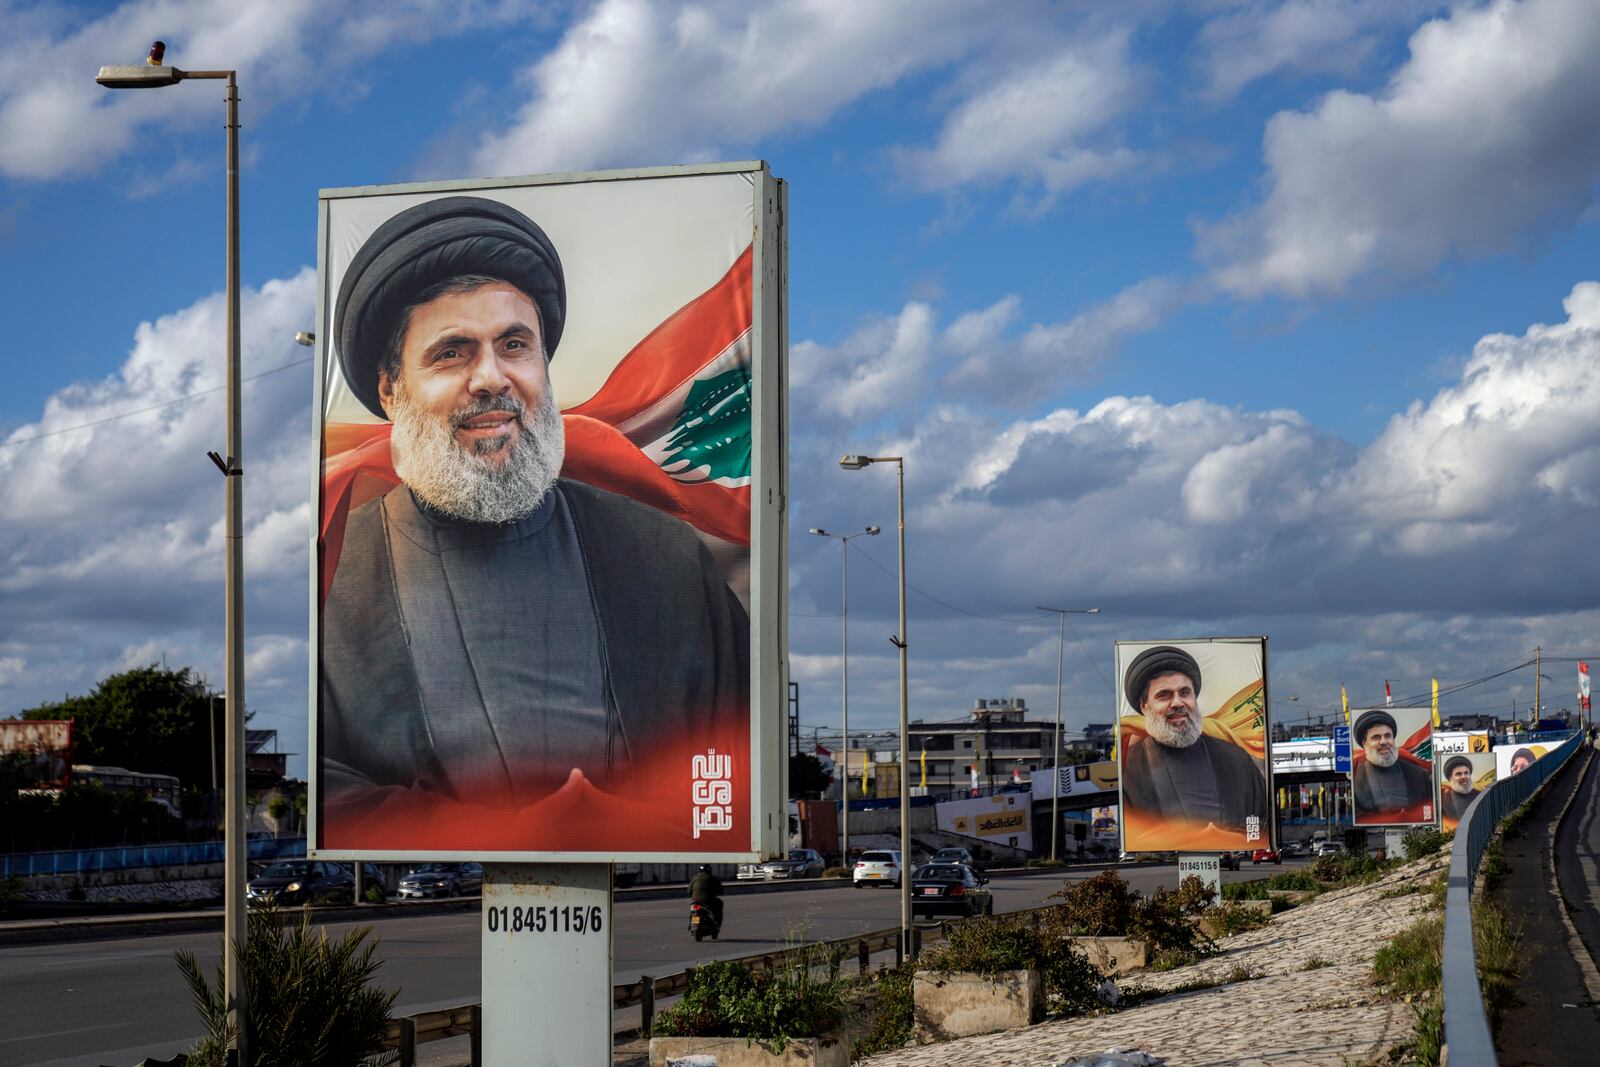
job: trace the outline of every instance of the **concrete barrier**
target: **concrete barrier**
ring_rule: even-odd
[[[1083,936],[1071,938],[1071,943],[1084,952],[1093,966],[1103,977],[1119,977],[1146,967],[1149,961],[1149,943],[1143,939],[1110,936],[1094,937]]]
[[[918,1041],[926,1042],[1025,1027],[1039,1022],[1044,1018],[1045,1000],[1041,972],[1035,969],[1002,972],[993,978],[978,974],[959,972],[942,975],[924,972],[913,977],[914,1027]]]
[[[848,1047],[843,1040],[825,1038],[800,1038],[786,1041],[781,1051],[770,1042],[741,1038],[683,1037],[668,1037],[650,1039],[649,1067],[847,1067],[849,1062]]]

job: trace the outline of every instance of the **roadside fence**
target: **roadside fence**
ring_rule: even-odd
[[[0,878],[84,874],[126,870],[224,863],[225,842],[219,840],[60,851],[0,854]],[[304,857],[306,853],[306,838],[256,838],[247,843],[249,861]]]

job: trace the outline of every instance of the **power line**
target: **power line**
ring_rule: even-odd
[[[907,588],[930,602],[969,617],[988,621],[1009,622],[1041,621],[1042,617],[1035,615],[1016,617],[998,617],[979,614],[944,601],[922,590],[908,581]],[[857,551],[882,572],[892,578],[898,579],[898,574],[890,570],[870,555],[864,547],[857,546]]]
[[[221,385],[211,388],[200,390],[141,408],[123,412],[78,425],[44,432],[29,437],[0,441],[0,448],[33,443],[57,436],[92,428],[112,422],[146,413],[223,391],[227,385]],[[244,377],[240,381],[251,381],[311,362],[313,357],[308,357]]]

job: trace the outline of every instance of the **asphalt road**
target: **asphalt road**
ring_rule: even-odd
[[[186,1049],[198,1035],[197,1016],[172,958],[179,948],[194,952],[208,975],[216,968],[221,937],[214,933],[186,933],[88,941],[12,946],[0,951],[0,1064],[58,1067],[124,1067],[150,1055],[165,1057]],[[728,897],[725,907],[727,921],[720,941],[695,943],[686,931],[686,901],[619,898],[613,922],[614,982],[629,982],[643,974],[666,975],[708,959],[736,957],[781,948],[800,941],[836,939],[896,925],[899,917],[898,895],[887,886],[862,888],[803,889]],[[383,964],[378,981],[401,990],[395,1009],[397,1016],[472,1002],[480,998],[479,946],[481,915],[477,909],[439,914],[389,914],[373,923]],[[1063,883],[1061,872],[995,877],[990,884],[997,913],[1038,906]],[[1141,865],[1123,868],[1123,876],[1141,892],[1175,884],[1174,866]],[[1256,869],[1247,864],[1241,873],[1223,872],[1226,881],[1259,877],[1279,868]],[[329,924],[331,937],[340,937],[353,923]],[[1068,873],[1074,880],[1098,873],[1091,869]]]

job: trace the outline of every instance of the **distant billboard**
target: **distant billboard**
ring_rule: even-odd
[[[26,758],[29,771],[29,787],[39,789],[61,789],[71,784],[72,772],[72,722],[48,720],[0,720],[0,753],[21,755]]]
[[[1464,731],[1440,731],[1435,733],[1433,751],[1436,758],[1450,754],[1471,753],[1488,753],[1492,749],[1487,731],[1468,732]]]
[[[1495,753],[1485,752],[1459,752],[1437,756],[1439,772],[1439,809],[1441,830],[1448,832],[1455,829],[1467,808],[1476,797],[1496,781]]]
[[[1557,745],[1553,744],[1537,743],[1520,744],[1512,743],[1496,747],[1493,752],[1496,762],[1497,780],[1503,780],[1517,774],[1543,757]]]
[[[1092,763],[1061,766],[1055,775],[1049,768],[1030,772],[1031,789],[1035,796],[1045,799],[1050,798],[1053,781],[1057,787],[1056,795],[1062,797],[1092,795],[1117,792],[1117,764],[1111,760]]]
[[[1121,683],[1119,694],[1119,777],[1123,851],[1220,851],[1267,846],[1271,840],[1272,810],[1267,748],[1266,643],[1265,637],[1120,642],[1116,643],[1116,671]]]
[[[1335,768],[1335,746],[1332,738],[1322,737],[1275,740],[1271,746],[1271,762],[1274,775],[1294,773],[1319,772],[1332,772]]]
[[[1430,708],[1386,708],[1352,709],[1352,786],[1354,823],[1367,826],[1408,825],[1434,822],[1436,801],[1432,749],[1432,714]]]
[[[320,193],[316,483],[321,511],[313,548],[312,850],[319,856],[578,862],[738,861],[782,850],[786,627],[784,188],[762,162],[327,190]]]
[[[1026,792],[997,794],[992,796],[937,803],[935,811],[937,828],[944,831],[1026,850],[1032,849],[1031,823],[1032,795]]]

